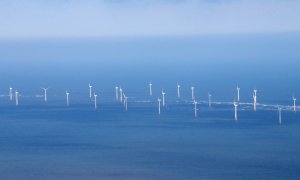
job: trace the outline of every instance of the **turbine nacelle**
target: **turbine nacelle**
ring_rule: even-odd
[[[236,102],[233,103],[234,107],[238,107],[238,103]]]
[[[255,88],[254,91],[253,90],[255,97],[257,93],[257,90]]]

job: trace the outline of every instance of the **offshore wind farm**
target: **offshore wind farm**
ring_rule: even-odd
[[[38,173],[29,177],[38,178],[45,174],[52,178],[61,178],[56,172],[63,170],[65,179],[76,177],[81,174],[95,178],[100,177],[118,179],[126,176],[130,178],[153,179],[170,178],[180,179],[189,177],[196,178],[210,178],[225,179],[233,177],[240,178],[246,173],[259,170],[258,174],[252,173],[247,176],[253,178],[263,177],[267,178],[273,176],[264,172],[270,170],[279,171],[284,166],[286,170],[281,172],[282,177],[298,177],[296,167],[284,158],[296,155],[286,149],[292,146],[297,149],[294,142],[298,139],[299,115],[300,107],[292,101],[297,97],[287,97],[281,104],[257,101],[256,112],[253,108],[254,104],[251,100],[252,92],[240,86],[240,102],[236,101],[238,94],[234,84],[228,98],[208,99],[205,93],[195,93],[195,97],[192,101],[190,86],[185,83],[181,82],[183,91],[178,98],[178,87],[176,83],[171,86],[165,84],[164,91],[152,80],[152,97],[149,93],[149,84],[145,81],[143,87],[132,87],[124,85],[122,91],[118,91],[119,84],[109,87],[100,87],[95,83],[82,84],[84,91],[70,88],[66,91],[58,91],[51,83],[51,90],[47,94],[47,101],[45,102],[44,91],[36,90],[39,94],[26,94],[21,91],[17,96],[13,96],[13,100],[19,98],[19,103],[15,104],[10,101],[10,88],[6,89],[7,94],[1,94],[1,133],[3,146],[1,151],[6,153],[5,158],[11,158],[8,151],[22,161],[14,165],[26,165],[30,159],[38,157],[46,162],[47,170],[43,169],[36,160],[31,161],[32,165],[26,168]],[[264,167],[248,169],[240,166],[241,160],[243,164],[254,165],[259,161],[264,163]],[[282,166],[273,167],[274,157],[266,154],[274,152],[282,154],[277,157]],[[5,173],[3,177],[28,177],[29,173],[10,174],[11,169]],[[162,104],[163,93],[169,94],[164,107]],[[23,148],[24,154],[17,154],[19,146]],[[199,170],[192,170],[189,163],[193,164]],[[90,98],[90,86],[97,87],[92,90],[92,97]],[[51,158],[52,154],[63,161]],[[139,93],[133,89],[145,89]],[[206,165],[213,160],[212,164],[213,168]],[[12,143],[3,139],[14,139]],[[70,100],[68,92],[73,92]],[[187,160],[178,160],[182,158],[192,158]],[[286,145],[280,149],[279,144]],[[91,170],[97,174],[90,175]],[[181,163],[187,163],[183,168]],[[76,167],[69,168],[75,163]],[[232,101],[225,101],[231,97]],[[37,171],[44,171],[40,175]],[[232,168],[239,172],[229,170]],[[208,156],[207,160],[201,159]],[[234,159],[239,157],[238,162]],[[86,166],[85,162],[91,163]],[[11,85],[12,90],[16,88]],[[225,157],[229,158],[224,162]],[[216,151],[211,151],[217,147]]]
[[[284,110],[296,112],[300,107],[296,106],[296,99],[294,95],[292,98],[291,105],[279,105],[281,106],[276,105],[261,103],[257,103],[257,91],[255,88],[253,92],[253,97],[254,101],[253,101],[254,113],[257,109],[257,105],[259,105],[261,110],[273,110],[277,108],[280,109],[280,115],[279,117],[281,125],[281,111],[283,107]],[[194,93],[194,86],[191,86],[191,94],[192,100],[190,101],[187,99],[180,98],[179,87],[178,83],[173,89],[174,93],[177,89],[177,98],[173,97],[174,102],[171,103],[183,104],[195,104],[194,111],[195,109],[194,116],[197,117],[197,110],[198,112],[197,106],[198,102],[196,100]],[[152,103],[156,101],[152,97],[152,84],[150,81],[149,88],[149,95],[146,99],[142,99],[138,96],[132,97],[131,103],[137,103],[135,104],[144,103]],[[239,102],[240,94],[240,89],[239,87],[236,95],[233,94],[234,99],[238,99],[238,101],[233,100],[232,105],[234,105],[234,120],[237,120],[237,110],[238,104],[247,106],[252,102]],[[88,96],[90,100],[94,104],[94,108],[96,111],[98,106],[97,99],[98,95],[92,91],[92,86],[90,82],[88,85]],[[213,102],[211,98],[213,96],[208,92],[208,101],[202,100],[200,104],[208,104],[208,108],[212,108],[212,104],[221,105],[226,105],[230,106],[231,102],[223,102],[221,101]],[[2,93],[2,97],[7,96],[9,100],[15,98],[16,103],[16,107],[19,106],[19,93],[16,89],[14,97],[11,93],[13,88],[9,85],[9,93],[6,95]],[[120,87],[120,103],[123,103],[126,111],[128,111],[128,98]],[[47,103],[47,92],[48,88],[42,88],[44,92],[43,94],[34,96],[29,94],[27,97],[34,97],[37,101],[40,97],[44,98],[45,103]],[[162,96],[162,106],[166,107],[165,98],[166,93],[162,88],[161,98]],[[70,106],[69,97],[70,93],[66,90],[66,106]],[[118,86],[115,86],[116,93],[115,98],[118,102],[119,97]],[[158,108],[158,113],[160,116],[160,102],[161,100],[159,95],[157,100],[159,101]],[[114,97],[111,97],[111,103],[115,102],[114,101]],[[79,97],[78,95],[78,99],[84,99],[84,97]],[[91,94],[93,94],[94,99],[92,99]],[[57,97],[60,97],[60,95],[56,94]],[[82,102],[81,103],[85,104],[88,102]],[[33,98],[29,100],[33,102]],[[140,99],[139,102],[135,99]],[[139,92],[138,95],[142,95]],[[110,103],[107,100],[106,103]],[[105,99],[108,100],[107,96]],[[80,93],[83,94],[85,93]]]
[[[298,101],[300,96],[300,50],[300,2],[290,0],[254,1],[157,0],[145,1],[131,0],[115,1],[97,0],[40,1],[30,0],[1,0],[0,5],[0,179],[9,180],[96,180],[100,179],[143,180],[158,179],[167,180],[196,179],[300,179],[300,105]]]
[[[45,61],[41,64],[24,64],[12,75],[9,70],[2,69],[0,88],[0,132],[2,148],[0,157],[2,164],[0,168],[3,176],[7,179],[39,179],[46,176],[52,179],[68,179],[80,176],[84,179],[96,179],[100,177],[106,179],[166,179],[207,179],[227,179],[244,177],[253,178],[273,178],[279,172],[283,178],[298,178],[298,141],[300,137],[298,131],[300,127],[297,99],[299,95],[300,87],[296,82],[300,75],[294,74],[299,64],[290,57],[289,63],[283,64],[274,57],[273,68],[269,69],[269,63],[261,63],[255,77],[250,70],[256,65],[252,63],[254,57],[234,67],[230,61],[232,54],[222,57],[226,63],[212,63],[194,62],[193,57],[210,59],[215,56],[206,54],[204,49],[201,54],[190,50],[186,52],[178,50],[175,54],[167,49],[180,49],[185,46],[207,48],[207,42],[215,42],[214,46],[221,42],[227,44],[240,44],[251,41],[245,38],[222,40],[199,38],[175,40],[168,38],[163,42],[153,42],[153,39],[111,40],[118,42],[114,47],[120,52],[126,43],[132,47],[126,50],[128,55],[121,55],[111,62],[104,63],[93,60],[73,64],[67,63],[70,70],[65,72],[64,63],[54,60]],[[76,57],[85,59],[90,58],[104,59],[112,55],[107,46],[110,41],[104,40],[91,41],[71,40],[52,42],[46,41],[26,43],[29,52],[35,53],[48,48],[50,42],[53,46],[48,54],[54,54],[59,60],[60,47],[53,47],[60,44],[76,53]],[[139,49],[143,52],[138,56],[144,59],[157,51],[157,60],[138,62],[133,67],[122,65],[120,69],[113,64],[116,60],[132,62],[136,48],[146,44],[155,44],[153,48]],[[26,54],[19,55],[7,53],[13,50],[23,50],[23,44],[9,45],[2,41],[1,51],[9,61],[5,61],[6,67],[11,67],[16,58],[23,58]],[[183,53],[192,60],[179,62],[167,70],[168,64],[164,59],[174,59]],[[266,40],[259,35],[253,45],[242,50],[252,49]],[[154,47],[165,46],[170,43],[174,45],[163,50]],[[42,67],[47,64],[49,70],[41,72],[38,67]],[[274,44],[282,43],[289,40],[274,40]],[[74,57],[73,53],[68,53],[63,58]],[[270,47],[273,51],[277,48],[264,46],[266,52]],[[81,50],[83,43],[87,49]],[[89,51],[96,46],[97,51]],[[235,49],[227,49],[233,53]],[[218,71],[208,71],[215,68]]]

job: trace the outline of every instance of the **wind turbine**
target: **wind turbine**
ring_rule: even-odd
[[[67,90],[66,93],[67,106],[69,106],[69,94],[70,94]]]
[[[197,110],[198,112],[197,106],[198,102],[194,100],[193,105],[194,103],[194,116],[197,117]]]
[[[126,112],[127,112],[128,108],[127,103],[128,98],[123,92],[124,100],[124,104]]]
[[[180,98],[180,86],[177,82],[177,97]]]
[[[258,90],[254,89],[253,97],[254,103],[253,102],[254,107],[254,111],[256,111],[257,95],[257,91]]]
[[[238,119],[237,110],[238,104],[235,100],[233,104],[234,106],[235,115],[234,118],[235,116],[235,121],[239,120]]]
[[[47,102],[47,92],[48,88],[40,88],[44,90],[44,101]]]
[[[92,89],[93,85],[92,87],[91,83],[89,83],[89,97],[92,98]]]
[[[149,95],[152,96],[152,84],[150,80],[149,87]]]
[[[279,119],[279,125],[283,124],[282,123],[282,119],[281,114],[282,109],[279,105],[278,107]]]
[[[116,93],[116,101],[118,101],[118,86],[115,87]]]
[[[208,94],[209,104],[209,108],[211,108],[211,98],[212,96],[209,92]]]
[[[126,101],[125,97],[126,97],[124,93],[123,94],[123,104],[124,108],[126,105]]]
[[[97,108],[97,97],[98,95],[94,93],[94,106],[96,110]]]
[[[296,111],[296,99],[293,95],[293,107],[295,113]]]
[[[192,100],[196,99],[194,97],[194,86],[191,86],[192,99]]]
[[[19,105],[19,93],[16,89],[15,94],[16,107],[17,106]]]
[[[120,101],[122,104],[123,100],[123,91],[121,87],[121,85],[119,89],[120,95]]]
[[[158,98],[158,112],[159,116],[161,112],[161,100],[162,99]]]
[[[13,92],[12,91],[13,89],[10,85],[9,90],[10,101],[14,100],[13,99]]]
[[[165,94],[166,94],[163,90],[162,88],[162,94],[163,100],[162,98],[163,103],[163,107],[165,107]]]
[[[237,84],[237,100],[239,103],[240,99],[240,88]]]

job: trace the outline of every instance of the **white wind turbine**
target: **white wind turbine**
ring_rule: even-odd
[[[126,113],[128,110],[128,100],[127,102],[128,98],[123,92],[124,100],[124,104]]]
[[[97,109],[97,97],[98,95],[94,93],[94,108]]]
[[[16,89],[15,94],[16,107],[17,106],[19,105],[19,93]]]
[[[279,122],[279,125],[283,124],[282,123],[282,119],[281,115],[282,109],[279,105],[278,107],[278,111],[279,119],[278,118]]]
[[[241,87],[237,86],[237,100],[239,103],[240,99],[240,88]]]
[[[195,100],[194,93],[194,86],[191,86],[191,87],[192,100]]]
[[[118,101],[118,86],[115,87],[116,93],[116,101]]]
[[[198,102],[194,100],[193,105],[194,103],[194,116],[197,117],[197,110],[198,112],[197,106]]]
[[[66,101],[68,107],[69,105],[69,94],[70,94],[66,89]]]
[[[161,100],[162,99],[158,98],[158,113],[160,116],[161,112]]]
[[[10,85],[9,89],[9,93],[10,101],[14,100],[13,99],[13,92],[12,91],[13,89]]]
[[[177,82],[177,97],[180,98],[180,86]]]
[[[296,99],[293,95],[293,109],[295,113],[296,111]]]
[[[235,115],[234,116],[236,122],[238,119],[237,110],[238,104],[235,100],[233,104],[234,106]]]
[[[123,100],[123,91],[121,87],[121,85],[119,89],[120,95],[120,101],[122,104]]]
[[[253,102],[254,107],[254,111],[256,111],[257,97],[257,91],[258,90],[254,89],[253,97],[254,103]]]
[[[165,94],[166,94],[163,90],[162,88],[162,96],[163,100],[162,98],[163,106],[164,108],[165,106]]]
[[[152,96],[152,84],[150,80],[149,87],[149,95]]]
[[[89,83],[89,97],[92,98],[92,89],[93,85],[92,87],[91,83]]]
[[[208,95],[209,102],[208,105],[209,103],[209,108],[211,108],[211,98],[212,96],[209,92]]]
[[[40,88],[44,90],[44,101],[47,102],[47,92],[48,88]]]
[[[124,90],[122,94],[123,98],[123,105],[125,108],[126,103],[125,99],[125,95]]]

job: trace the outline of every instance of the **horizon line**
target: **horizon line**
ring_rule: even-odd
[[[188,34],[171,34],[149,35],[121,35],[91,36],[35,36],[27,37],[23,36],[7,37],[1,37],[0,35],[0,41],[11,40],[46,40],[67,39],[116,39],[118,38],[123,39],[127,39],[152,38],[179,38],[200,37],[209,37],[240,36],[246,36],[267,35],[271,35],[269,36],[276,35],[300,35],[300,30],[295,30],[293,31],[286,31],[258,32],[239,32],[217,33],[210,33]]]

